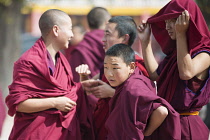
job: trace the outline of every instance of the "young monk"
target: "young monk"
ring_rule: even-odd
[[[210,74],[210,33],[201,12],[199,8],[193,0],[172,0],[155,15],[148,19],[148,24],[144,23],[139,26],[139,36],[142,42],[143,55],[147,69],[152,80],[157,80],[158,95],[168,101],[176,111],[180,113],[182,136],[182,140],[207,140],[209,136],[209,130],[198,115],[201,108],[209,102],[210,94],[210,82],[209,78]],[[151,47],[149,44],[150,30],[151,25],[152,32],[157,41],[166,55],[165,59],[158,65],[154,58]]]
[[[92,94],[98,98],[100,98],[96,105],[96,109],[95,109],[93,117],[96,139],[101,140],[105,140],[106,138],[107,133],[104,124],[109,114],[109,106],[108,106],[110,98],[114,95],[115,91],[115,89],[109,85],[109,84],[103,73],[103,68],[100,73],[100,80],[94,81],[88,81],[88,84],[83,83],[84,87],[85,87],[86,91]],[[104,49],[105,51],[115,44],[122,43],[127,45],[132,46],[137,34],[135,21],[134,21],[132,17],[126,16],[117,16],[111,18],[106,25],[105,28],[103,40],[102,40],[104,44],[103,43]],[[144,66],[143,59],[136,54],[135,56],[136,60],[136,64],[139,69],[142,73],[143,75],[148,76],[148,74],[145,67]],[[85,75],[88,69],[87,65],[82,65],[77,68],[77,72],[81,75],[81,80],[86,80]]]
[[[105,55],[104,64],[104,73],[108,81],[112,87],[116,87],[115,95],[111,99],[109,103],[109,115],[105,125],[108,131],[107,140],[129,140],[133,139],[143,140],[144,136],[150,136],[145,139],[168,140],[176,140],[180,139],[181,135],[179,119],[179,114],[163,99],[157,96],[155,92],[154,83],[140,73],[139,69],[135,65],[135,54],[133,50],[128,46],[124,44],[117,44],[108,49]]]
[[[85,140],[95,138],[90,136],[80,132],[91,132],[90,124],[91,120],[88,119],[86,104],[83,91],[81,87],[81,84],[73,82],[70,67],[67,61],[60,51],[62,49],[67,49],[70,41],[73,36],[71,19],[65,12],[55,9],[50,9],[43,13],[39,21],[39,25],[42,35],[42,37],[26,52],[14,63],[14,70],[13,81],[9,88],[10,94],[6,97],[6,102],[9,109],[8,114],[11,116],[15,115],[13,128],[9,138],[11,140],[21,139],[28,140],[81,140],[83,136]],[[83,129],[79,129],[81,125]]]

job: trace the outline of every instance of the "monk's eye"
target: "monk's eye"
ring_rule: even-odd
[[[115,69],[120,69],[118,68],[112,68]]]
[[[104,69],[106,69],[108,68],[104,66]]]

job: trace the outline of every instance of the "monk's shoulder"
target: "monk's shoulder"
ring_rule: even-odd
[[[125,89],[130,96],[135,96],[137,97],[147,95],[155,95],[154,88],[150,82],[151,81],[144,81],[144,79],[142,78],[138,78],[140,77],[133,79],[128,81],[126,85],[125,84]]]
[[[35,48],[33,47],[31,48],[21,55],[21,56],[15,63],[15,65],[23,66],[27,67],[31,67],[33,64],[34,63],[40,60],[42,60],[41,56],[40,58],[40,54],[39,51]]]

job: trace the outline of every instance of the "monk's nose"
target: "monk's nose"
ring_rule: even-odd
[[[102,41],[103,42],[107,41],[105,40],[105,36],[103,36]]]
[[[113,76],[113,73],[109,70],[107,70],[107,74],[109,77]]]
[[[166,28],[165,26],[166,30],[168,30],[170,29],[170,27],[169,23],[166,23]]]

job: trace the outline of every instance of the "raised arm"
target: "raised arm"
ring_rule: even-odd
[[[192,59],[188,51],[187,42],[186,32],[189,27],[189,21],[190,17],[188,11],[185,10],[177,19],[175,26],[176,33],[177,49],[177,61],[178,65],[179,75],[182,80],[188,80],[196,76],[201,79],[205,79],[208,75],[208,69],[210,65],[210,58],[209,54],[204,52],[202,53],[200,53],[193,58]]]
[[[154,56],[151,45],[150,41],[150,37],[151,33],[150,25],[146,23],[143,20],[141,25],[139,25],[138,30],[138,35],[140,39],[142,47],[142,52],[146,68],[149,74],[150,78],[150,79],[154,81],[157,80],[158,76],[157,72],[156,71],[158,67],[158,64]]]
[[[17,111],[27,113],[32,113],[42,111],[53,108],[55,108],[64,112],[69,112],[76,104],[75,102],[70,99],[66,97],[55,97],[53,98],[44,98],[38,99],[36,98],[28,99],[20,103],[17,107]]]
[[[75,68],[75,71],[79,74],[80,78],[80,82],[90,79],[88,77],[91,73],[90,69],[89,71],[89,66],[86,64],[82,64],[78,66]]]

